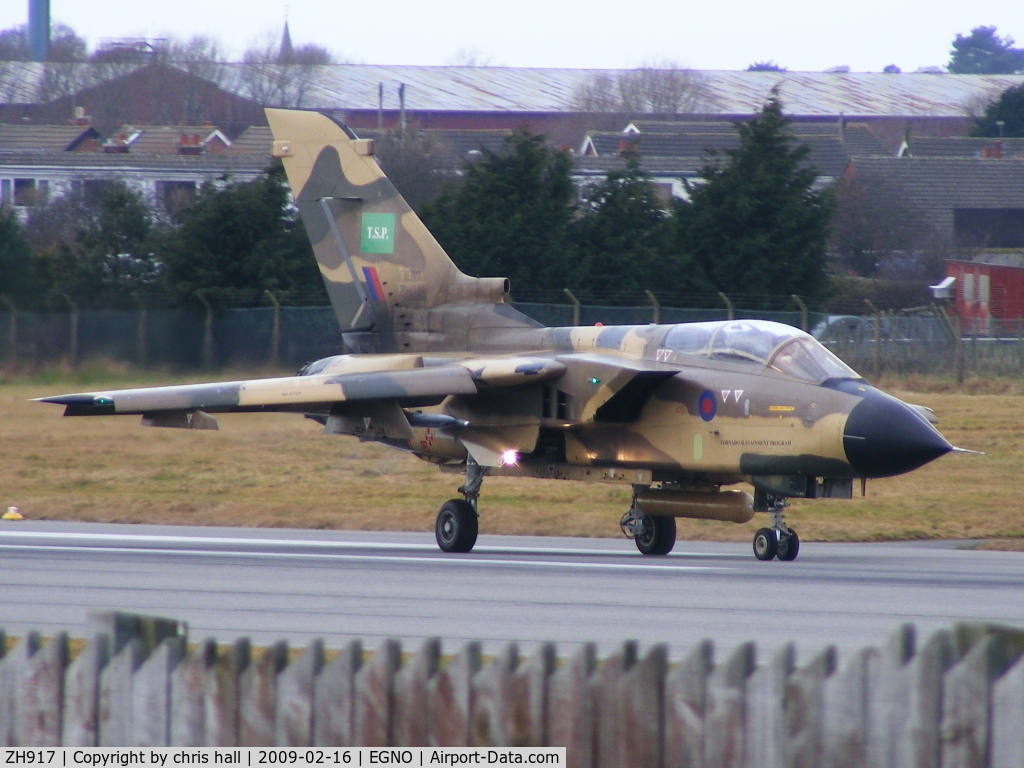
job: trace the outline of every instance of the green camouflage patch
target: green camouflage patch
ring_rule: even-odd
[[[377,213],[363,212],[361,218],[361,249],[362,253],[389,254],[394,253],[394,238],[396,217],[394,213]]]

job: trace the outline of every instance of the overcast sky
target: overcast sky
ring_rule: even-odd
[[[317,43],[352,63],[432,65],[453,64],[460,52],[474,54],[480,62],[499,66],[540,67],[628,68],[664,59],[697,69],[744,69],[754,61],[772,60],[793,71],[815,71],[846,64],[854,71],[878,71],[892,63],[909,72],[921,66],[946,65],[954,36],[981,25],[993,25],[1024,47],[1024,0],[932,0],[928,2],[805,0],[638,0],[618,1],[516,0],[501,3],[476,0],[391,0],[364,3],[338,0],[177,0],[127,3],[122,0],[51,0],[51,19],[69,24],[93,46],[103,37],[215,36],[235,57],[251,43],[269,34],[278,39],[287,13],[294,44]],[[28,0],[0,0],[0,29],[27,22]]]

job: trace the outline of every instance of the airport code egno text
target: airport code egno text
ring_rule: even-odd
[[[159,748],[58,748],[34,749],[0,748],[3,760],[0,766],[11,765],[88,766],[92,768],[126,768],[130,766],[189,766],[193,765],[258,766],[299,765],[348,766],[397,765],[432,766],[520,765],[564,766],[566,762],[566,747],[532,748],[439,747],[417,748],[342,748],[338,749],[226,748]]]

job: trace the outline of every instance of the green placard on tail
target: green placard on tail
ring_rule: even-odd
[[[364,212],[361,216],[361,249],[362,253],[390,254],[394,252],[394,241],[396,217],[394,213],[374,213]]]

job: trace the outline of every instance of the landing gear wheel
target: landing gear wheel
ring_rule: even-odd
[[[676,537],[676,522],[674,517],[658,515],[651,515],[643,514],[640,521],[640,525],[634,539],[637,548],[643,555],[666,555],[673,549]]]
[[[437,516],[435,526],[435,534],[437,543],[441,550],[446,552],[465,553],[471,551],[476,542],[478,533],[478,519],[476,511],[470,503],[462,499],[452,499],[442,505]]]
[[[781,561],[791,561],[795,560],[799,552],[799,538],[795,530],[789,529],[789,534],[782,536],[778,544],[777,558]]]
[[[774,530],[770,528],[763,528],[756,531],[753,541],[753,551],[758,560],[768,561],[774,558],[779,550],[779,544]]]

